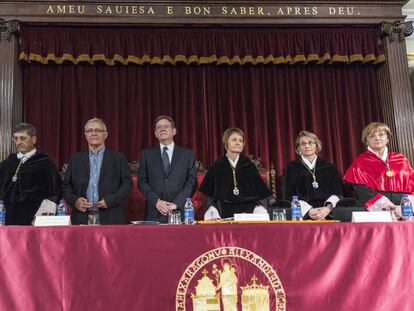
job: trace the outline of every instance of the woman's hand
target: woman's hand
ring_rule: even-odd
[[[397,220],[401,220],[402,218],[401,206],[397,205],[392,205],[391,207],[390,205],[390,210],[395,213],[394,214],[396,219]]]
[[[332,209],[331,205],[330,204],[324,207],[311,208],[308,213],[309,217],[314,220],[322,220],[326,218],[328,216]]]

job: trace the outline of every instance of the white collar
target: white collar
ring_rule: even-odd
[[[236,159],[234,161],[230,159],[230,158],[226,156],[228,160],[229,161],[231,166],[234,168],[236,168],[240,155],[238,155]]]
[[[26,154],[20,153],[22,152],[17,153],[17,157],[18,159],[23,161],[24,162],[26,161],[32,156],[36,153],[36,148],[35,148],[29,152],[25,153]]]
[[[306,166],[308,166],[309,169],[313,169],[315,167],[317,158],[317,154],[315,157],[312,162],[311,162],[303,156],[301,154],[301,158],[303,162]]]
[[[386,162],[388,157],[388,149],[386,145],[382,156],[380,158],[368,145],[367,150],[373,153],[374,154],[383,161]]]
[[[173,140],[169,145],[164,145],[160,143],[160,148],[162,153],[164,147],[167,147],[168,149],[168,151],[173,151],[174,149],[174,147],[175,145]]]

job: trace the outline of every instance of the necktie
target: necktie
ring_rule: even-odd
[[[170,163],[167,151],[168,149],[169,148],[165,146],[164,148],[163,146],[162,159],[162,160],[164,168],[165,173],[168,174],[170,167]]]

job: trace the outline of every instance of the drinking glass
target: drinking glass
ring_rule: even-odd
[[[284,209],[274,209],[273,212],[273,220],[276,221],[285,221],[287,220],[286,215],[286,210]]]
[[[178,210],[174,210],[168,213],[168,224],[181,224],[181,212]]]

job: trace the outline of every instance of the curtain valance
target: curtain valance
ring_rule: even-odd
[[[81,27],[75,28],[62,27],[24,26],[22,34],[22,42],[19,61],[61,64],[65,62],[79,63],[84,62],[90,63],[103,62],[108,65],[123,64],[176,64],[180,63],[191,64],[255,64],[338,63],[368,62],[379,63],[386,60],[378,35],[378,30],[366,27],[328,28],[319,27],[305,28],[256,28],[252,29],[204,28],[106,28]]]

